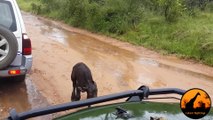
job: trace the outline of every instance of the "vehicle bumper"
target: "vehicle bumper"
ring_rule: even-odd
[[[30,72],[32,65],[32,55],[27,55],[29,56],[23,56],[22,63],[20,66],[9,66],[8,68],[1,70],[0,71],[0,77],[8,77],[13,76],[24,75]],[[11,70],[20,70],[20,74],[13,75],[9,74],[10,69]]]

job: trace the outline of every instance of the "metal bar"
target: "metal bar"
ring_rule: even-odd
[[[185,92],[186,91],[181,89],[175,88],[166,88],[162,89],[151,89],[150,88],[149,95],[153,95],[166,94],[170,94],[175,93],[176,94],[183,95]]]
[[[174,97],[151,97],[153,98],[143,99],[149,101],[150,100],[154,100],[159,99],[157,100],[162,99],[173,99],[180,100],[180,98]]]
[[[144,94],[143,90],[139,90],[134,90],[120,93],[103,96],[79,101],[71,102],[63,104],[57,105],[52,106],[44,108],[31,110],[26,112],[20,113],[16,113],[15,110],[10,111],[10,116],[7,118],[10,120],[21,120],[30,118],[34,117],[39,116],[50,114],[58,112],[75,108],[81,107],[88,106],[92,105],[109,101],[130,97],[137,96],[141,96],[139,97],[143,98]],[[150,95],[169,94],[174,93],[182,95],[185,91],[180,89],[174,88],[167,88],[165,89],[153,89],[149,91],[149,95]]]
[[[135,91],[130,91],[116,94],[108,95],[95,98],[88,99],[79,101],[72,102],[58,105],[48,107],[40,109],[31,110],[27,112],[20,113],[16,115],[21,120],[38,116],[40,116],[53,113],[58,112],[75,108],[87,106],[96,104],[104,102],[113,100],[120,99],[133,96],[138,96],[143,95],[143,91],[139,90],[133,90]]]

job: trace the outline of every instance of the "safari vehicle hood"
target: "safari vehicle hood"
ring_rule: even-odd
[[[34,117],[45,115],[77,108],[84,107],[89,107],[60,117],[54,119],[59,120],[91,120],[89,119],[96,120],[107,120],[122,119],[127,120],[125,119],[132,120],[152,120],[151,117],[154,120],[192,120],[185,116],[182,112],[180,108],[180,104],[178,103],[153,102],[150,101],[150,99],[180,99],[176,97],[168,97],[163,94],[176,94],[183,95],[185,92],[185,90],[174,88],[151,89],[145,86],[141,86],[137,90],[127,91],[119,93],[93,98],[88,99],[79,101],[66,103],[64,104],[56,105],[44,108],[31,110],[26,112],[21,113],[17,113],[14,109],[10,111],[10,116],[6,119],[11,120],[23,120]],[[126,101],[114,104],[100,105],[98,106],[97,104],[111,101],[116,102],[113,100],[125,99],[123,98],[127,98]],[[203,120],[213,120],[213,111],[211,110],[208,115],[201,119]],[[159,97],[151,98],[148,96],[154,96],[156,95],[164,95]]]
[[[56,120],[113,120],[117,119],[140,120],[150,120],[152,116],[152,118],[157,118],[160,120],[191,120],[191,119],[185,116],[182,112],[178,103],[169,103],[151,102],[144,101],[142,102],[132,102],[128,103],[126,102],[117,104],[113,104],[99,107],[91,108],[86,109],[75,112],[62,117],[57,118]],[[202,120],[213,120],[213,111],[211,110],[208,115],[203,118]],[[115,114],[119,111],[116,109],[121,109],[125,112],[122,116],[122,114]]]

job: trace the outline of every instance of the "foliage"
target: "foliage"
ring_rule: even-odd
[[[213,65],[213,32],[212,34],[213,28],[213,0],[17,0],[22,8],[27,11],[31,10],[33,13],[46,16],[55,19],[61,20],[73,26],[87,29],[91,31],[103,33],[137,45],[142,45],[149,48],[160,51],[163,53],[175,54],[178,56],[186,58],[192,58],[210,65]]]
[[[172,22],[177,20],[180,15],[181,17],[183,10],[184,12],[184,7],[181,0],[158,0],[159,6],[161,7],[165,17],[166,21]]]
[[[130,31],[119,38],[137,45],[142,45],[149,48],[156,50],[163,53],[170,54],[175,54],[183,58],[188,58],[197,60],[209,65],[213,65],[213,14],[209,13],[200,13],[200,17],[198,17],[195,19],[192,17],[185,16],[178,21],[172,24],[165,22],[162,17],[159,17],[153,16],[152,19],[146,20],[142,22],[139,26],[137,31]]]

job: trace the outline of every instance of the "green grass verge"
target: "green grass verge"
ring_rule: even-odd
[[[137,30],[133,31],[129,31],[129,32],[122,36],[120,36],[121,39],[129,42],[136,45],[142,45],[144,46],[163,53],[171,54],[175,54],[180,57],[185,58],[191,58],[212,66],[213,64],[213,14],[211,13],[201,13],[200,12],[199,17],[194,18],[186,16],[186,17],[181,18],[178,22],[170,24],[164,21],[162,17],[153,17],[145,21],[142,21]]]
[[[17,4],[18,3],[20,8],[25,11],[30,12],[32,10],[31,5],[31,4],[36,2],[38,0],[17,0]]]
[[[100,26],[104,26],[103,29],[95,27],[87,27],[91,25],[85,23],[79,27],[83,28],[88,29],[93,32],[98,31],[103,34],[108,35],[133,44],[146,47],[154,50],[164,54],[174,54],[181,58],[192,59],[203,63],[208,65],[213,66],[213,13],[203,12],[198,12],[196,17],[185,16],[181,17],[177,22],[171,23],[165,22],[164,17],[158,15],[154,15],[150,12],[147,12],[143,17],[142,22],[133,29],[128,29],[125,34],[120,35],[109,33],[104,30],[105,25],[98,25]],[[73,18],[60,18],[60,10],[53,10],[49,12],[41,12],[40,14],[44,16],[50,17],[52,19],[56,19],[61,20],[70,25],[73,25]],[[22,10],[27,11],[31,11],[33,12],[31,3],[40,4],[38,0],[17,0]]]

